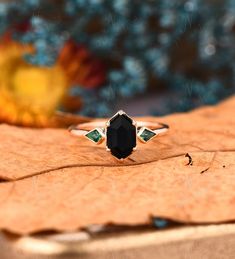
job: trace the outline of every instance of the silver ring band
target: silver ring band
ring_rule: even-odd
[[[95,128],[99,128],[101,131],[105,132],[105,121],[94,121],[92,122],[84,123],[77,125],[69,127],[69,131],[75,136],[83,136],[85,135],[93,129]],[[168,131],[169,127],[167,124],[160,123],[156,122],[149,122],[141,121],[137,121],[137,129],[140,129],[144,127],[147,128],[151,129],[152,131],[158,135],[164,133]]]

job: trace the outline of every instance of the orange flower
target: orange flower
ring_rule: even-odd
[[[31,126],[42,126],[47,125],[50,118],[63,97],[67,86],[67,82],[65,74],[62,68],[58,64],[50,68],[42,67],[37,67],[26,63],[23,58],[24,54],[33,52],[33,48],[28,45],[24,45],[8,40],[3,40],[0,45],[0,120],[3,122],[7,122],[13,124]]]

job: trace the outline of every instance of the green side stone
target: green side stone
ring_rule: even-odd
[[[102,139],[102,135],[100,134],[98,130],[96,130],[96,129],[86,134],[86,137],[91,140],[95,142],[96,143],[97,143]]]
[[[144,140],[146,142],[153,138],[153,137],[157,134],[147,129],[143,129],[145,130],[141,133],[140,138]]]

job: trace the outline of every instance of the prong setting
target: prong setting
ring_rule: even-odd
[[[121,115],[125,114],[126,116],[126,113],[122,110],[118,111],[118,114]]]
[[[137,126],[137,122],[133,120],[132,125]]]

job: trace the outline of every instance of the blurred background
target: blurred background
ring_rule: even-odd
[[[235,93],[234,81],[235,77],[235,0],[79,0],[0,0],[0,121],[16,125],[36,127],[47,126],[60,126],[53,121],[57,111],[87,116],[109,116],[121,108],[133,115],[162,115],[174,112],[186,111],[202,105],[213,104]]]

